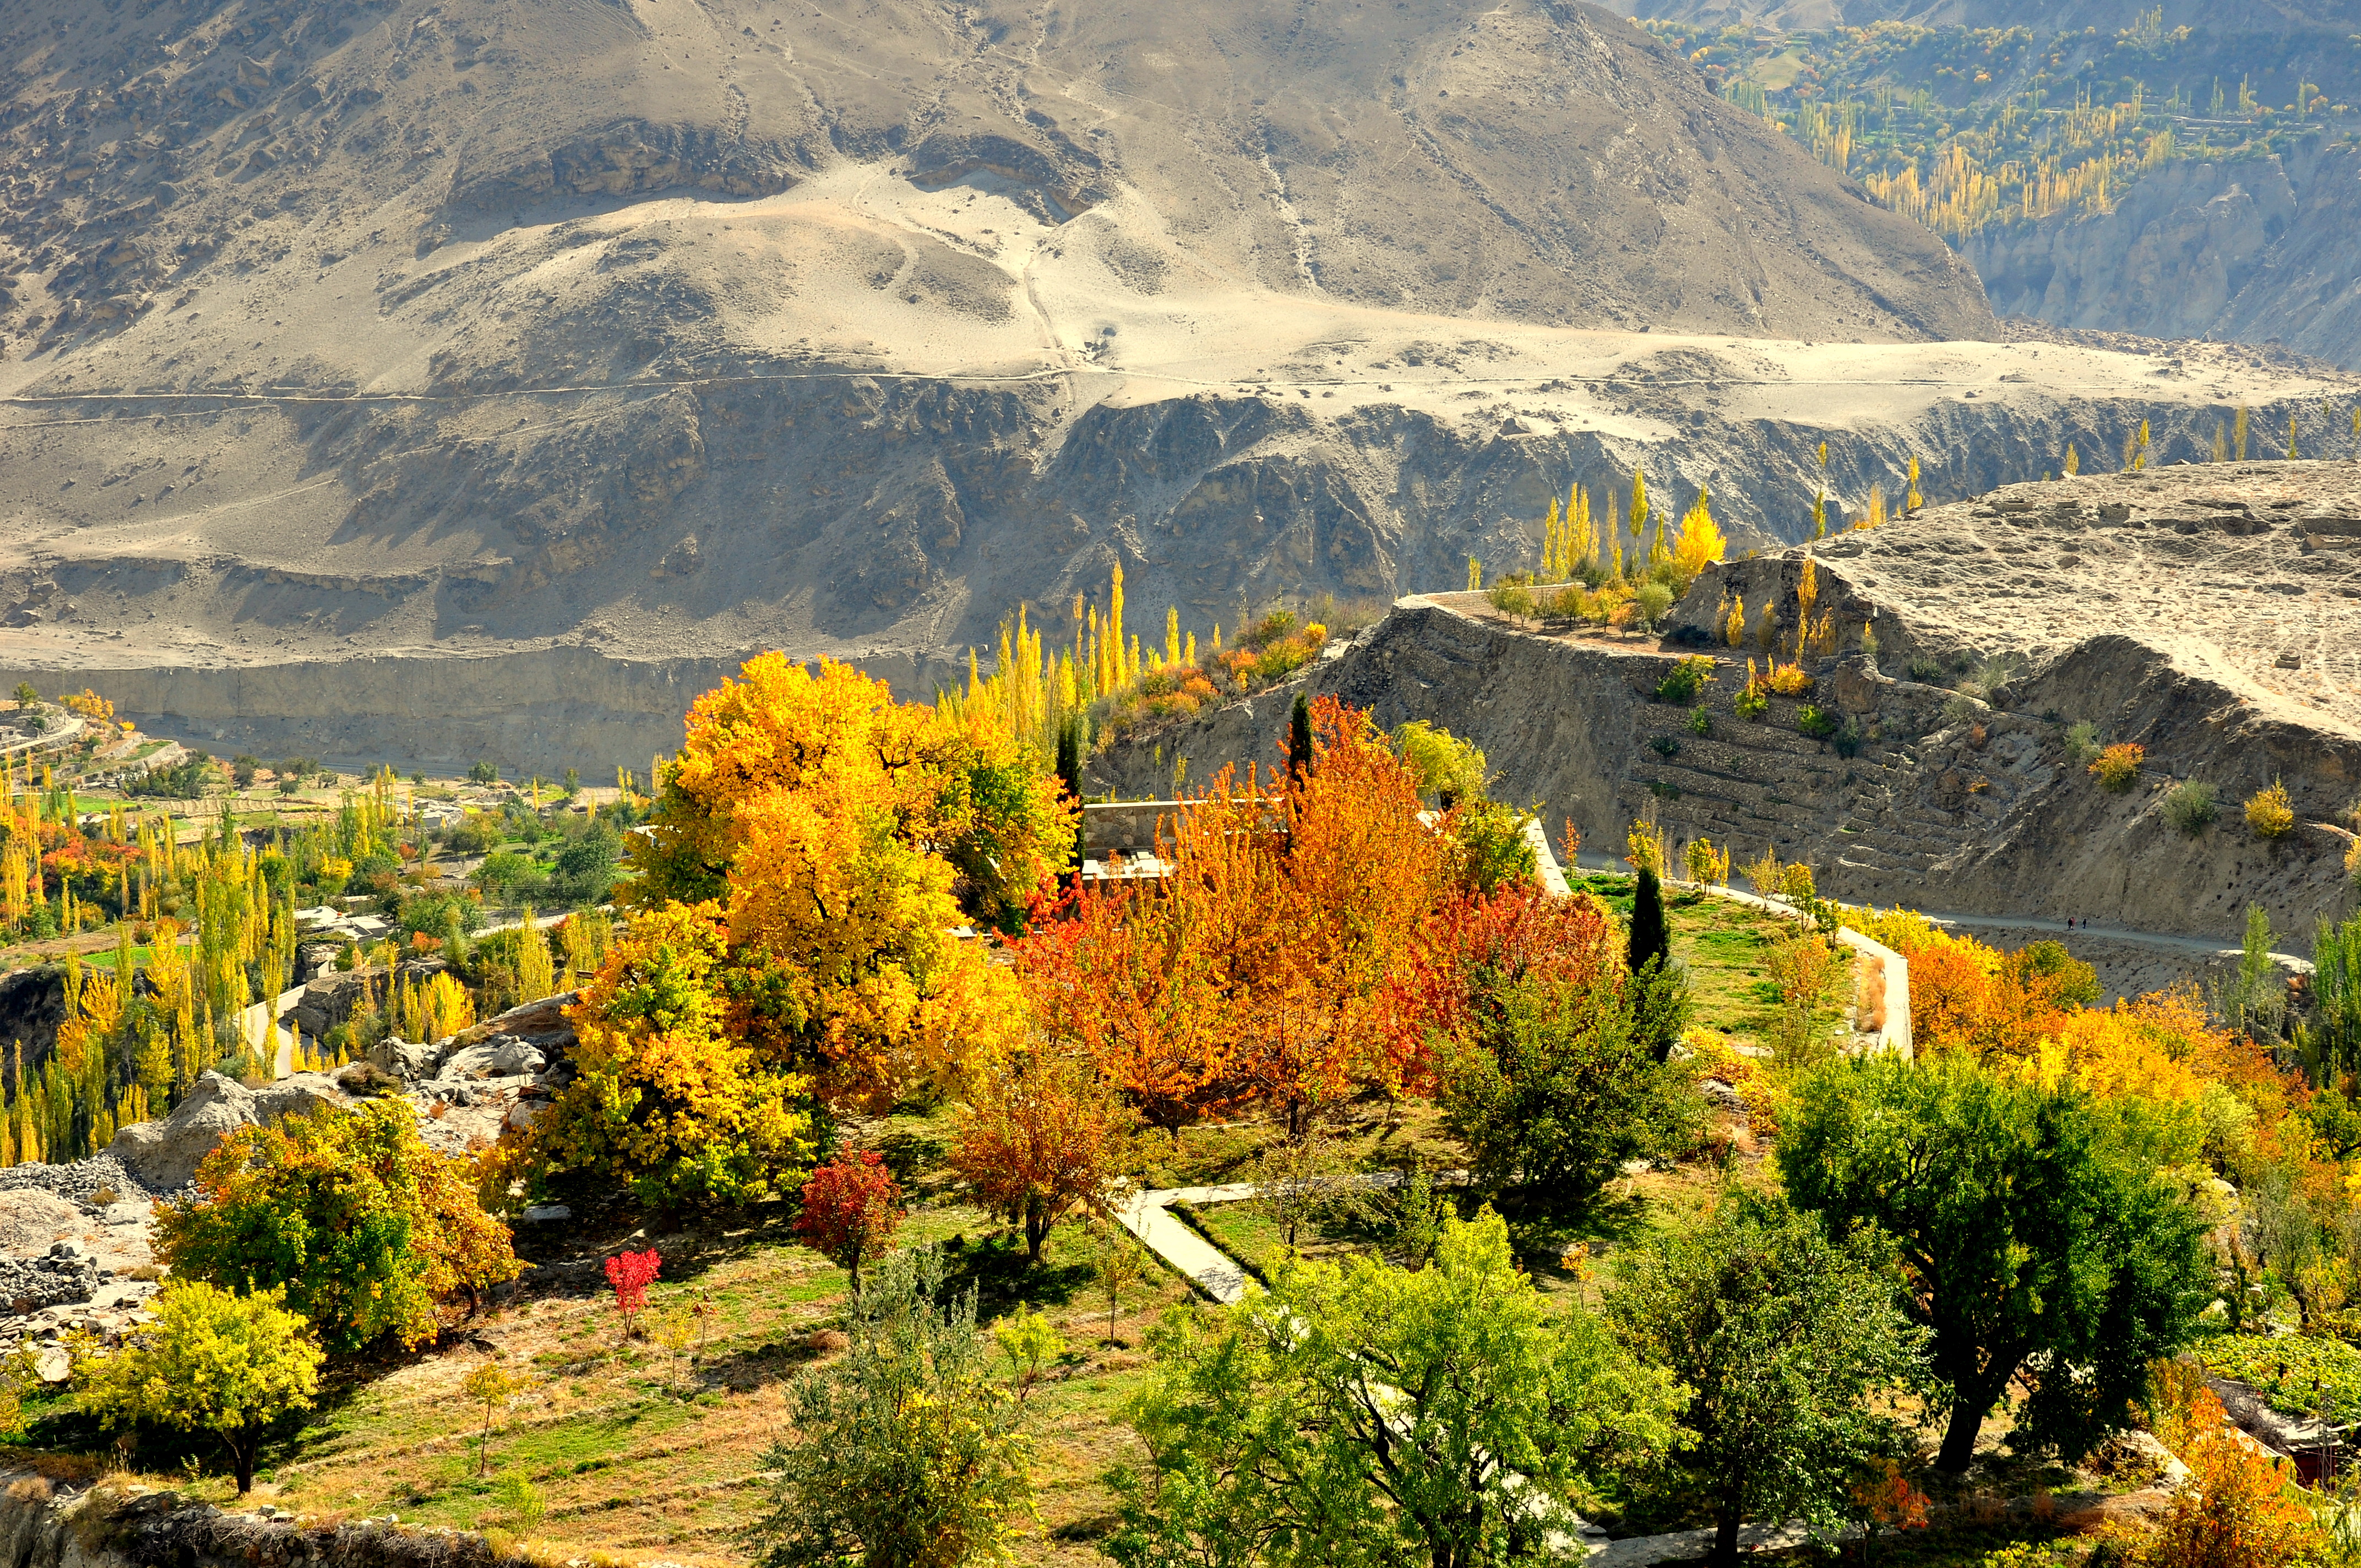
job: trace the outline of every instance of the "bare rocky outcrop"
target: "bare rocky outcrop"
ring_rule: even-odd
[[[218,1073],[208,1071],[200,1078],[169,1116],[120,1128],[106,1151],[148,1189],[160,1192],[175,1191],[193,1180],[199,1165],[229,1134],[239,1127],[273,1123],[289,1114],[350,1103],[351,1097],[330,1074],[313,1072],[299,1073],[251,1090]]]
[[[2261,904],[2284,932],[2348,910],[2353,894],[2343,870],[2361,777],[2361,476],[2347,464],[2209,466],[2024,486],[1805,548],[1714,568],[1675,609],[1666,639],[1617,639],[1508,621],[1480,595],[1437,595],[1409,601],[1300,682],[1369,709],[1382,725],[1424,718],[1477,742],[1501,774],[1495,792],[1616,853],[1631,819],[1653,809],[1675,841],[1704,836],[1749,858],[1767,848],[1816,865],[1822,891],[1844,899],[1976,915],[2088,918],[2134,929],[2235,941],[2248,903]],[[1775,697],[1763,722],[1741,719],[1730,706],[1757,648],[1729,649],[1721,636],[1731,600],[1778,602],[1789,630],[1806,557],[1846,643],[1873,623],[1880,652],[1807,659],[1817,685],[1807,699]],[[1278,757],[1292,689],[1285,687],[1118,746],[1093,762],[1093,786],[1147,797],[1165,794],[1177,759],[1199,780],[1224,763]],[[2103,792],[2067,751],[2074,723],[2147,748],[2145,770],[2130,794]],[[1675,659],[1697,652],[1718,661],[1697,735],[1693,707],[1652,700]],[[2266,844],[2247,833],[2238,803],[2283,780],[2300,820],[2286,839]],[[2169,787],[2191,777],[2214,785],[2221,817],[2193,839],[2165,821]],[[1952,688],[1991,658],[2016,660],[1979,698]],[[1824,740],[1798,732],[1802,700],[1822,707],[1840,729]]]
[[[2077,214],[2031,224],[1995,225],[1971,237],[1964,245],[1998,311],[2066,326],[2135,333],[2159,339],[2220,338],[2278,344],[2350,367],[2361,368],[2361,148],[2313,142],[2284,159],[2275,155],[2228,161],[2168,163],[2138,179],[2106,212]]]

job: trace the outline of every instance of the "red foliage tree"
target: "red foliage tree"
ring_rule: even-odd
[[[802,1188],[802,1211],[796,1226],[808,1245],[849,1271],[853,1294],[859,1294],[862,1263],[880,1255],[904,1218],[898,1188],[877,1151],[853,1148],[849,1143],[841,1146],[836,1157],[813,1170]]]
[[[646,1306],[646,1287],[659,1276],[661,1259],[657,1249],[652,1248],[641,1253],[623,1252],[606,1260],[604,1266],[606,1276],[614,1291],[619,1310],[622,1318],[624,1337],[629,1338],[633,1317]]]
[[[1439,1060],[1455,1044],[1472,1044],[1481,1033],[1502,991],[1525,979],[1586,986],[1613,967],[1615,947],[1605,910],[1587,895],[1558,900],[1532,885],[1510,885],[1488,897],[1468,892],[1454,895],[1426,922],[1406,960],[1388,981],[1379,1012],[1385,1080],[1397,1092],[1431,1093],[1435,1090]]]

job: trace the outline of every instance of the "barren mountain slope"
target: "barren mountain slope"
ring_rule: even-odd
[[[2282,931],[2349,910],[2352,887],[2342,867],[2361,807],[2361,471],[2347,462],[2209,466],[2023,485],[1819,544],[1714,568],[1685,598],[1662,644],[1506,620],[1473,593],[1412,599],[1304,682],[1369,709],[1384,726],[1424,718],[1477,741],[1500,773],[1496,795],[1535,806],[1554,835],[1568,823],[1593,847],[1619,853],[1628,822],[1653,810],[1676,843],[1700,835],[1752,859],[1768,846],[1817,867],[1821,891],[1844,899],[1993,916],[2088,916],[2135,928],[2235,940],[2247,903],[2262,903]],[[1224,763],[1279,756],[1290,693],[1283,690],[1128,741],[1093,762],[1093,784],[1137,796],[1167,794],[1176,764],[1202,781]],[[1873,621],[1878,652],[1806,657],[1816,689],[1748,720],[1732,705],[1761,647],[1725,645],[1729,603],[1775,604],[1785,652],[1806,557],[1815,560],[1816,609],[1831,613],[1847,646]],[[2143,768],[2126,794],[2102,790],[2068,745],[2075,723],[2092,723],[2101,742],[2143,745]],[[2288,788],[2297,824],[2274,842],[2249,834],[2240,803],[2277,780]],[[1650,700],[1675,658],[1701,652],[1719,666],[1697,706]],[[2164,812],[2174,784],[2193,779],[2213,788],[2218,816],[2194,835],[2177,830]],[[1981,700],[1944,688],[2001,656],[2015,662]],[[1804,701],[1846,727],[1819,739],[1805,731]]]
[[[727,0],[93,5],[24,0],[0,10],[0,613],[23,666],[238,671],[233,714],[321,684],[294,667],[370,654],[524,654],[575,642],[640,659],[717,657],[767,644],[843,652],[907,676],[978,639],[1015,599],[1060,597],[1124,558],[1148,591],[1218,605],[1294,587],[1390,592],[1501,526],[1502,465],[1534,501],[1588,466],[1622,465],[1676,433],[1632,389],[1678,332],[1904,342],[1988,333],[1981,287],[1941,245],[1706,93],[1686,66],[1606,12],[1577,5],[1287,6],[780,6]],[[1554,384],[1597,433],[1545,462],[1502,440],[1508,396]],[[1682,443],[1682,462],[1709,468],[1782,444],[1744,430]],[[424,724],[489,668],[473,661],[437,685]],[[1733,519],[1792,532],[1794,510],[1765,499]],[[1887,433],[1861,442],[1889,473],[1904,444]],[[1594,400],[1567,373],[1624,380]]]
[[[2028,27],[2048,34],[2095,28],[2108,34],[2136,27],[2151,12],[2159,12],[2163,28],[2185,26],[2265,32],[2361,23],[2361,6],[2353,0],[2260,0],[2233,6],[2213,0],[2162,0],[2155,5],[2140,0],[1612,0],[1611,8],[1622,15],[1704,24],[1764,24],[1790,31],[1870,25],[1889,19],[1927,26],[1960,26],[1989,28]]]

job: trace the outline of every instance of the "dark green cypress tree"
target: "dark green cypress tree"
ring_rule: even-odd
[[[1082,798],[1081,781],[1081,719],[1078,715],[1068,718],[1060,726],[1058,738],[1055,770],[1067,793],[1078,801]]]
[[[1306,696],[1300,690],[1294,697],[1290,712],[1289,740],[1289,756],[1290,775],[1297,778],[1308,777],[1312,767],[1313,754],[1312,724],[1310,707]]]
[[[1082,784],[1084,718],[1078,714],[1068,718],[1060,727],[1057,748],[1056,772],[1067,794],[1079,804],[1083,800]],[[1087,834],[1083,823],[1077,819],[1073,850],[1073,868],[1078,877],[1087,854]]]
[[[1658,973],[1669,967],[1671,956],[1669,930],[1659,879],[1653,867],[1642,866],[1640,871],[1629,935],[1628,965],[1633,975],[1639,975],[1652,959],[1656,961]]]

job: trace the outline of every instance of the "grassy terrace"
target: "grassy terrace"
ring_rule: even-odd
[[[535,1264],[500,1304],[422,1353],[342,1365],[303,1425],[267,1451],[255,1497],[321,1520],[398,1515],[404,1522],[516,1530],[553,1556],[721,1565],[744,1561],[733,1533],[760,1510],[759,1458],[785,1420],[787,1379],[840,1349],[846,1276],[794,1240],[786,1205],[767,1205],[675,1230],[621,1204],[578,1208],[572,1223],[522,1228],[519,1251]],[[967,1203],[944,1163],[950,1119],[903,1114],[855,1130],[893,1162],[912,1204],[901,1242],[943,1244],[956,1288],[975,1289],[984,1321],[1027,1304],[1049,1314],[1069,1348],[1029,1398],[1040,1487],[1038,1525],[1017,1550],[1028,1564],[1102,1563],[1094,1543],[1113,1524],[1106,1468],[1140,1456],[1120,1407],[1147,1376],[1146,1328],[1190,1291],[1158,1265],[1121,1297],[1110,1342],[1106,1299],[1090,1277],[1091,1237],[1080,1223],[1059,1227],[1037,1268],[997,1219]],[[1681,1222],[1710,1203],[1727,1174],[1703,1162],[1620,1179],[1579,1225],[1518,1229],[1524,1266],[1551,1292],[1596,1302],[1611,1277],[1613,1252],[1650,1228]],[[1778,922],[1730,902],[1685,894],[1671,901],[1676,948],[1690,965],[1698,1025],[1754,1041],[1776,1007],[1762,959]],[[1278,1125],[1246,1120],[1138,1136],[1132,1168],[1155,1188],[1242,1180]],[[1343,1135],[1362,1166],[1459,1166],[1466,1158],[1429,1102],[1357,1103]],[[130,1463],[147,1480],[228,1504],[234,1490],[214,1452],[144,1436]],[[639,1336],[625,1341],[598,1261],[620,1249],[651,1245],[665,1259]],[[1246,1205],[1198,1210],[1187,1217],[1250,1268],[1268,1268],[1280,1255],[1277,1228]],[[477,1473],[483,1409],[467,1402],[460,1384],[491,1353],[532,1384],[493,1424],[486,1475]],[[59,1404],[37,1413],[32,1441],[51,1453],[106,1453],[112,1439]],[[1338,1256],[1380,1245],[1378,1227],[1345,1223],[1301,1238],[1310,1255]],[[500,1484],[530,1481],[546,1506],[537,1523],[517,1516]],[[1878,1561],[1973,1563],[1992,1541],[1976,1536],[1949,1555],[1886,1555]],[[1760,1186],[1775,1179],[1760,1152],[1741,1152],[1727,1175]],[[1589,876],[1584,884],[1629,908],[1629,880]],[[686,1309],[699,1299],[715,1308],[701,1350]],[[675,1324],[688,1340],[676,1355],[663,1342]],[[192,1483],[182,1467],[192,1457],[205,1473]]]

